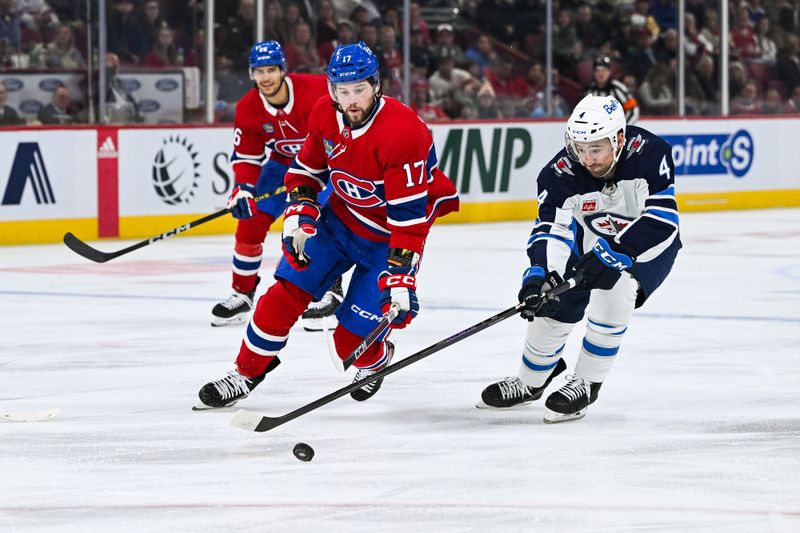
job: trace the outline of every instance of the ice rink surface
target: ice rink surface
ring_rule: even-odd
[[[0,421],[0,531],[122,532],[169,531],[489,531],[586,532],[651,531],[798,532],[800,523],[800,209],[682,215],[683,250],[669,280],[634,317],[615,366],[585,420],[556,425],[542,424],[543,401],[504,413],[474,408],[483,387],[517,371],[526,323],[516,316],[388,377],[378,395],[362,404],[345,397],[267,433],[246,432],[228,425],[236,408],[213,412],[191,412],[200,385],[231,370],[244,327],[210,328],[209,315],[213,304],[229,294],[231,237],[172,238],[102,265],[90,263],[61,245],[0,247],[0,412],[61,408],[58,419],[37,423]],[[420,284],[421,313],[411,327],[397,335],[396,361],[513,305],[526,259],[524,249],[531,223],[436,226],[429,239]],[[285,414],[349,383],[331,364],[323,335],[295,327],[281,366],[240,406],[274,416]],[[268,284],[279,252],[276,236],[269,235],[262,271]],[[317,451],[311,463],[296,460],[290,449],[302,440]],[[582,323],[573,333],[564,355],[572,368],[583,332]],[[111,252],[131,243],[109,241],[92,244]]]

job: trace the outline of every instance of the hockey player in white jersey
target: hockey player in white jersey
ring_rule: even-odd
[[[526,303],[521,315],[529,321],[518,376],[487,386],[477,407],[506,408],[538,400],[552,379],[567,369],[562,353],[569,334],[588,309],[588,322],[574,371],[566,377],[566,383],[546,398],[545,422],[552,423],[582,418],[597,396],[614,362],[634,309],[640,307],[669,274],[681,244],[674,181],[674,166],[669,143],[637,126],[627,126],[622,104],[613,97],[588,95],[577,105],[568,121],[564,148],[541,170],[537,182],[540,211],[526,248],[532,265],[524,272],[518,301]],[[541,298],[547,288],[581,273],[577,287],[552,300]]]

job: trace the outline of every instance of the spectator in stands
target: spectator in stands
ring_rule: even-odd
[[[53,28],[59,23],[59,19],[45,0],[16,0],[16,6],[20,15],[20,20],[23,27],[36,32],[43,32],[48,29]]]
[[[731,114],[737,115],[740,114],[755,114],[760,113],[761,109],[758,99],[758,89],[756,83],[753,81],[748,81],[744,86],[740,95],[731,100]]]
[[[594,20],[591,6],[585,2],[581,2],[577,8],[575,20],[575,29],[576,35],[582,46],[584,53],[588,55],[596,55],[603,43],[609,40],[612,28],[601,25]]]
[[[478,36],[473,47],[470,47],[465,53],[466,57],[477,65],[480,75],[483,76],[484,70],[492,66],[497,58],[497,53],[493,50],[489,35],[484,33]]]
[[[108,51],[116,54],[122,63],[135,64],[139,63],[148,50],[146,34],[140,20],[133,12],[134,8],[132,0],[115,0],[108,22]]]
[[[497,119],[502,118],[497,105],[495,94],[490,84],[486,83],[480,87],[477,96],[477,104],[478,118],[483,119]]]
[[[389,6],[385,10],[383,14],[382,25],[386,25],[390,26],[395,29],[395,34],[399,36],[402,34],[402,29],[399,14],[397,9],[393,7]]]
[[[320,58],[312,38],[310,25],[302,19],[293,28],[292,36],[289,42],[284,48],[287,67],[291,72],[312,73],[321,73],[327,63]]]
[[[523,78],[514,74],[512,70],[512,63],[505,57],[499,56],[492,68],[485,71],[486,77],[493,89],[496,97],[499,100],[509,99],[520,102],[528,96],[528,86]]]
[[[784,113],[784,104],[779,93],[776,89],[768,89],[765,95],[764,101],[761,106],[760,112],[763,114],[780,114]]]
[[[786,103],[786,113],[800,113],[800,84],[794,89]]]
[[[410,57],[412,66],[418,73],[420,77],[427,78],[431,74],[435,64],[434,57],[430,49],[423,45],[420,30],[416,29],[412,29],[410,35]]]
[[[290,0],[284,4],[284,19],[283,23],[291,35],[294,29],[301,21],[308,23],[308,21],[303,17],[301,8],[298,3]]]
[[[396,97],[402,95],[402,80],[403,58],[397,44],[397,37],[393,27],[387,25],[380,28],[377,48],[375,52],[379,60],[381,80],[384,84],[385,94]]]
[[[348,19],[341,19],[337,24],[337,37],[335,40],[319,43],[317,48],[319,57],[327,62],[332,55],[336,47],[343,44],[353,44],[357,42],[355,28],[354,24]]]
[[[284,16],[283,7],[279,0],[267,0],[264,10],[265,26],[265,39],[270,40],[276,40],[281,43],[288,43],[290,36],[290,28],[284,23]],[[241,66],[246,66],[246,63]]]
[[[642,105],[642,113],[649,115],[669,115],[675,113],[675,98],[670,67],[666,65],[660,64],[653,67],[648,73],[639,89],[640,100]]]
[[[409,107],[422,119],[426,122],[437,122],[449,120],[443,109],[438,105],[434,104],[429,101],[428,82],[424,80],[416,80],[411,83],[410,91],[411,90]]]
[[[732,61],[729,66],[729,98],[735,98],[740,94],[746,83],[748,81],[747,72],[743,63],[739,61]]]
[[[51,103],[41,108],[37,115],[37,120],[41,123],[47,125],[65,125],[75,123],[74,116],[70,109],[71,101],[69,89],[64,85],[59,85],[53,90]]]
[[[416,29],[420,30],[423,45],[429,48],[432,46],[430,31],[428,26],[421,14],[419,2],[415,1],[412,1],[409,8],[410,30]]]
[[[649,31],[641,29],[633,33],[636,45],[635,51],[628,63],[631,73],[635,75],[638,80],[643,80],[647,74],[658,62],[654,51],[652,47],[652,37]]]
[[[698,36],[699,40],[704,44],[709,53],[716,55],[719,52],[721,39],[720,35],[719,18],[716,8],[708,8],[705,12],[705,21],[703,24]]]
[[[218,54],[215,58],[215,80],[217,88],[216,95],[215,118],[215,122],[230,122],[234,121],[236,103],[252,88],[252,83],[247,76],[243,76],[242,73],[234,70],[232,60],[222,54]]]
[[[702,115],[719,114],[718,91],[717,89],[718,81],[715,76],[714,67],[714,61],[710,55],[703,55],[698,60],[693,69],[687,73],[686,80],[686,92],[687,114]]]
[[[223,37],[220,39],[220,43],[217,47],[219,51],[232,59],[235,68],[244,68],[247,64],[247,60],[253,41],[256,13],[255,0],[239,0],[237,12],[236,16],[228,20],[225,26],[222,30]]]
[[[571,111],[571,108],[563,99],[560,95],[557,90],[554,90],[552,96],[553,113],[548,115],[546,104],[545,94],[542,90],[536,94],[533,100],[532,109],[529,116],[533,118],[554,117],[568,117]]]
[[[565,8],[559,9],[557,24],[553,31],[553,60],[556,67],[563,72],[572,72],[574,69],[583,52],[581,43],[577,37],[572,10]]]
[[[446,52],[437,59],[437,70],[430,76],[429,81],[430,92],[434,102],[441,105],[441,101],[445,94],[451,94],[455,100],[460,101],[469,100],[471,95],[475,95],[480,86],[480,82],[472,76],[469,72],[455,67],[454,58]]]
[[[545,90],[546,82],[543,65],[535,61],[528,69],[525,80],[528,86],[528,96],[532,99],[540,92]]]
[[[652,0],[650,4],[650,14],[652,15],[662,32],[671,29],[677,29],[677,8],[674,0]]]
[[[657,63],[665,64],[677,59],[678,51],[678,35],[676,30],[671,28],[663,32],[656,41],[653,48]]]
[[[0,39],[6,43],[5,48],[7,52],[19,52],[21,43],[21,25],[19,12],[14,5],[14,0],[0,0]]]
[[[325,42],[336,40],[338,35],[336,10],[332,0],[320,0],[317,8],[316,31],[316,42],[318,45]],[[331,56],[327,56],[326,61]]]
[[[81,69],[85,67],[85,62],[81,54],[74,45],[74,39],[72,27],[68,24],[59,24],[57,28],[52,42],[48,44],[44,52],[44,65],[49,68],[68,69]]]
[[[4,83],[0,80],[0,126],[19,125],[21,122],[16,110],[6,104],[7,100],[7,90]]]
[[[143,122],[138,110],[138,105],[132,95],[125,90],[118,77],[119,65],[119,59],[114,53],[107,53],[105,59],[106,81],[107,86],[106,103],[106,121],[111,124],[126,124]]]
[[[652,38],[655,38],[663,31],[651,13],[650,4],[650,0],[636,0],[634,7],[634,11],[631,15],[631,23],[635,30],[642,29],[646,30]],[[616,11],[613,5],[610,8],[612,12]]]
[[[777,78],[781,81],[788,92],[792,94],[794,90],[800,83],[800,37],[796,34],[787,34],[785,41],[785,45],[780,51],[777,57],[775,69]]]
[[[700,57],[711,52],[707,48],[704,42],[700,39],[695,16],[691,13],[685,13],[685,52],[686,60],[691,68],[695,65]]]
[[[148,0],[144,5],[144,18],[143,23],[147,36],[147,42],[148,48],[152,49],[157,44],[159,31],[162,27],[167,25],[161,14],[160,4],[158,0]]]
[[[359,40],[363,41],[371,50],[376,50],[378,46],[378,34],[376,25],[371,22],[366,22],[360,26],[359,36]]]
[[[373,24],[369,11],[362,5],[357,5],[353,10],[350,15],[350,19],[353,23],[356,29],[356,33],[360,35],[362,26],[366,24]]]
[[[759,55],[756,59],[759,61],[770,65],[775,63],[777,56],[777,48],[775,43],[769,35],[770,31],[770,25],[769,18],[765,16],[760,19],[756,25],[755,38]]]
[[[443,50],[447,50],[449,54],[453,57],[457,67],[462,68],[467,63],[467,59],[461,47],[455,42],[453,26],[449,24],[441,24],[437,27],[436,34],[436,44],[433,45],[433,57],[439,57]]]
[[[730,35],[731,40],[735,54],[738,58],[743,60],[758,57],[759,52],[749,15],[746,2],[742,2],[737,8],[735,14],[733,28]]]
[[[144,61],[144,65],[153,68],[162,68],[177,67],[177,51],[174,42],[174,32],[169,28],[165,26],[159,30],[157,42],[154,46],[148,53]]]

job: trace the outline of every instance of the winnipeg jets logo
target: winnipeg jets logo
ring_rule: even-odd
[[[558,175],[565,173],[574,176],[572,169],[572,164],[567,157],[561,157],[557,162],[552,165],[552,167]]]
[[[359,178],[341,170],[335,169],[330,171],[330,182],[339,196],[349,204],[361,208],[371,208],[381,206],[384,202],[380,195],[379,187],[373,182]]]
[[[628,154],[627,155],[627,159],[634,155],[640,153],[647,142],[640,134],[630,140],[627,147]]]
[[[278,140],[272,139],[266,143],[267,148],[279,154],[289,158],[294,158],[300,151],[304,142],[305,138],[287,138]]]
[[[631,223],[633,219],[626,218],[612,213],[596,213],[598,214],[586,217],[586,221],[595,234],[602,236],[614,236],[620,233]]]

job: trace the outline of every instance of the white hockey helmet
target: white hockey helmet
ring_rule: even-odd
[[[620,147],[617,141],[617,134],[621,129],[624,135],[626,128],[626,119],[622,106],[618,100],[610,96],[604,96],[586,95],[575,107],[568,121],[565,136],[565,142],[568,154],[575,161],[580,161],[574,143],[579,142],[590,142],[608,138],[614,151],[614,164],[618,161],[621,151]]]

